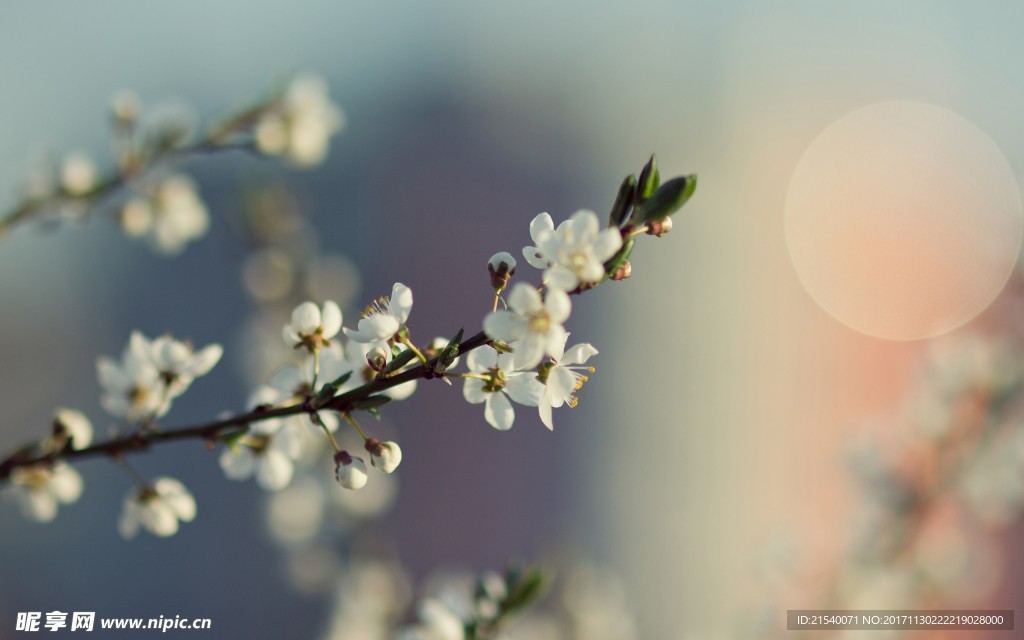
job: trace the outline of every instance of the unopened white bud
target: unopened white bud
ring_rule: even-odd
[[[490,275],[492,287],[499,292],[506,287],[511,276],[514,275],[516,267],[516,261],[514,257],[507,252],[500,252],[493,255],[488,262],[488,271]]]
[[[361,488],[366,485],[368,478],[367,470],[364,461],[360,458],[352,456],[345,451],[340,451],[335,456],[337,482],[343,487],[347,489],[356,490]]]
[[[386,368],[388,361],[387,353],[385,349],[381,347],[375,347],[368,352],[366,358],[369,367],[374,371],[379,373]]]
[[[385,473],[391,473],[398,467],[402,460],[402,452],[398,444],[392,441],[382,442],[375,438],[372,438],[366,441],[365,448],[371,455],[371,462],[372,466]]]
[[[140,99],[137,94],[129,90],[121,90],[115,94],[112,100],[112,111],[115,119],[119,122],[128,124],[133,123],[137,120],[141,109]]]

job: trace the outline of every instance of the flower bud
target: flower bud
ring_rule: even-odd
[[[630,261],[626,260],[622,265],[618,267],[616,271],[610,276],[611,280],[618,281],[628,279],[631,275],[632,270]]]
[[[646,233],[649,235],[660,237],[670,232],[672,228],[672,222],[671,218],[667,218],[657,221],[653,221],[648,224],[648,229]]]
[[[138,119],[141,108],[140,101],[138,95],[131,91],[127,90],[122,90],[114,95],[111,106],[114,118],[117,123],[123,125],[133,125]]]
[[[93,436],[93,428],[87,417],[79,411],[60,407],[55,413],[53,421],[54,440],[63,443],[70,437],[72,449],[85,449],[91,444]]]
[[[366,358],[369,367],[374,371],[378,373],[384,371],[388,363],[387,353],[383,347],[375,347],[368,352]]]
[[[364,461],[360,458],[351,456],[347,451],[342,450],[335,454],[334,458],[336,466],[336,480],[343,487],[348,489],[355,490],[362,488],[366,483],[368,479],[367,470]]]
[[[365,446],[366,450],[371,454],[371,462],[372,466],[385,473],[391,473],[400,465],[402,458],[402,453],[398,444],[392,441],[382,442],[376,438],[371,438],[366,441]]]
[[[490,258],[488,265],[488,271],[490,275],[492,288],[497,292],[504,290],[507,285],[510,278],[515,273],[516,265],[516,261],[512,255],[507,252],[499,252]]]

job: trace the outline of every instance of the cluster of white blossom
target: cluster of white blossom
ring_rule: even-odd
[[[555,228],[549,215],[541,212],[530,224],[530,233],[535,245],[523,248],[523,254],[530,265],[543,270],[543,286],[539,289],[522,282],[511,287],[506,309],[494,311],[484,319],[484,330],[489,337],[501,343],[470,354],[468,361],[470,373],[465,382],[464,393],[467,402],[485,404],[485,420],[496,429],[508,430],[514,422],[514,410],[510,401],[538,408],[541,420],[549,429],[553,428],[552,409],[566,405],[573,408],[577,402],[575,395],[594,370],[585,363],[599,352],[589,343],[580,343],[566,349],[569,333],[563,328],[573,308],[568,293],[598,285],[606,277],[605,264],[622,248],[622,235],[618,228],[601,229],[597,216],[591,211],[581,210]],[[507,253],[498,253],[488,264],[496,294],[504,289],[516,266],[515,260]]]

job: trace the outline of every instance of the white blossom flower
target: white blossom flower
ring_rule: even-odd
[[[413,304],[413,295],[411,289],[400,283],[395,283],[390,297],[385,296],[376,300],[364,311],[363,316],[359,321],[356,330],[344,329],[345,334],[352,340],[361,343],[382,348],[386,351],[390,360],[390,345],[388,344],[403,327],[407,321]]]
[[[303,368],[292,365],[288,365],[275,371],[266,384],[257,388],[249,398],[248,406],[255,408],[262,405],[277,406],[288,406],[303,402],[314,394],[312,387],[312,377],[313,371],[312,360],[310,357]],[[304,413],[289,416],[260,421],[258,430],[262,433],[275,433],[278,429],[307,427],[317,430],[321,428]],[[336,365],[333,364],[333,347],[321,352],[321,375],[317,382],[317,392],[338,373],[334,373]],[[318,418],[330,432],[335,431],[339,424],[337,416],[332,412],[321,412]]]
[[[56,516],[59,504],[70,504],[78,500],[83,490],[83,482],[79,473],[72,467],[61,461],[51,464],[42,463],[30,466],[13,468],[10,477],[20,509],[25,517],[40,522],[51,522]]]
[[[214,343],[196,352],[191,344],[177,340],[167,334],[150,341],[149,350],[151,361],[158,371],[163,382],[166,386],[168,398],[179,397],[191,384],[195,378],[205,375],[219,362],[223,352],[221,345]]]
[[[323,305],[322,309],[312,302],[307,301],[297,306],[293,311],[291,318],[291,322],[283,327],[282,334],[286,343],[295,348],[304,348],[311,352],[317,351],[324,346],[329,346],[331,338],[338,334],[342,324],[342,313],[339,307],[335,302],[328,300]]]
[[[275,491],[285,488],[291,482],[294,471],[294,462],[301,453],[300,441],[295,429],[289,427],[279,428],[271,432],[257,428],[263,423],[255,423],[248,432],[225,449],[218,461],[227,478],[234,480],[244,480],[255,475],[257,484],[266,490]]]
[[[157,252],[167,255],[179,255],[188,243],[204,236],[209,228],[209,215],[205,205],[200,198],[192,180],[185,176],[175,174],[164,178],[145,198],[133,198],[124,205],[121,214],[122,229],[131,236],[144,238]]]
[[[329,98],[326,85],[321,78],[310,75],[299,75],[289,85],[281,101],[280,108],[271,112],[260,121],[255,130],[256,144],[260,151],[269,155],[284,155],[294,165],[304,167],[320,164],[326,157],[330,138],[342,128],[344,121],[342,112]]]
[[[65,192],[73,196],[79,196],[87,193],[94,188],[97,178],[97,170],[95,164],[90,157],[81,152],[73,152],[66,156],[60,168],[60,183]]]
[[[100,357],[97,361],[98,378],[103,391],[101,398],[101,404],[106,411],[116,417],[133,420],[164,415],[169,407],[165,393],[165,387],[159,373],[151,358],[149,341],[140,333],[136,331],[131,334],[129,343],[123,351],[120,364],[107,357]]]
[[[372,437],[364,446],[371,455],[371,465],[384,473],[390,474],[398,467],[402,460],[402,452],[398,444],[392,441],[388,441],[382,442]]]
[[[173,478],[164,476],[156,479],[151,486],[132,491],[125,499],[122,513],[118,526],[120,534],[126,539],[134,538],[138,532],[140,525],[154,535],[161,537],[168,537],[175,534],[179,528],[179,522],[190,522],[196,517],[196,504],[193,496],[181,482]]]
[[[599,284],[605,277],[604,262],[613,257],[623,244],[620,230],[612,228],[600,229],[600,223],[596,214],[588,210],[580,210],[553,230],[550,217],[545,214],[538,216],[531,225],[531,235],[537,246],[524,248],[524,255],[533,266],[543,264],[546,268],[543,279],[547,286],[570,291],[582,286]]]
[[[514,420],[514,410],[509,399],[527,406],[537,406],[544,388],[533,372],[514,371],[513,366],[513,354],[499,354],[492,348],[483,347],[470,352],[467,357],[467,366],[473,374],[490,377],[486,380],[474,377],[465,379],[464,398],[472,404],[485,404],[485,419],[494,429],[507,430],[512,427]]]
[[[355,490],[362,488],[366,485],[368,478],[367,469],[364,462],[361,458],[352,456],[344,451],[340,451],[335,456],[335,463],[336,479],[341,486],[348,489]]]
[[[71,439],[71,448],[76,449],[85,449],[91,444],[93,436],[93,427],[88,418],[82,413],[76,410],[65,408],[59,408],[55,411],[54,421],[55,436]]]
[[[420,623],[416,626],[404,629],[399,636],[400,640],[465,640],[464,622],[441,600],[434,598],[424,598],[418,608],[418,615]]]
[[[594,368],[583,366],[591,357],[598,354],[597,350],[588,343],[575,345],[566,352],[563,347],[550,355],[555,363],[548,371],[542,395],[538,405],[541,420],[549,429],[553,429],[552,410],[566,404],[571,407],[576,407],[577,400],[574,394],[587,381],[587,377],[582,371],[593,374]]]
[[[566,332],[563,325],[571,313],[571,302],[567,293],[559,289],[549,289],[543,301],[539,292],[528,284],[520,283],[514,286],[509,297],[509,310],[494,311],[485,318],[484,329],[489,337],[514,344],[514,364],[517,369],[530,369],[538,365],[546,354],[556,353],[565,346]]]

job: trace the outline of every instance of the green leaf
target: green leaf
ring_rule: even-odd
[[[388,403],[392,400],[389,396],[383,395],[374,395],[361,400],[355,401],[352,405],[352,410],[364,410],[368,411],[372,409],[376,409]]]
[[[435,373],[442,373],[448,369],[459,355],[459,349],[464,333],[464,328],[461,328],[457,333],[441,351],[438,355],[433,369]]]
[[[406,365],[416,357],[414,352],[410,349],[406,349],[398,354],[388,363],[383,372],[385,376],[400,369]]]
[[[649,222],[664,220],[682,207],[689,199],[696,189],[697,175],[691,175],[672,179],[661,185],[649,200],[648,200],[635,210],[634,220],[636,224],[643,224]]]
[[[660,174],[657,165],[656,155],[652,154],[648,162],[641,171],[637,186],[635,200],[637,206],[641,205],[654,195],[660,184]]]
[[[508,595],[501,604],[502,612],[511,613],[521,610],[540,599],[547,591],[550,581],[542,569],[535,567],[520,575],[508,578]]]
[[[635,175],[631,174],[625,178],[621,185],[609,215],[609,227],[622,227],[628,220],[636,190],[637,182]]]

